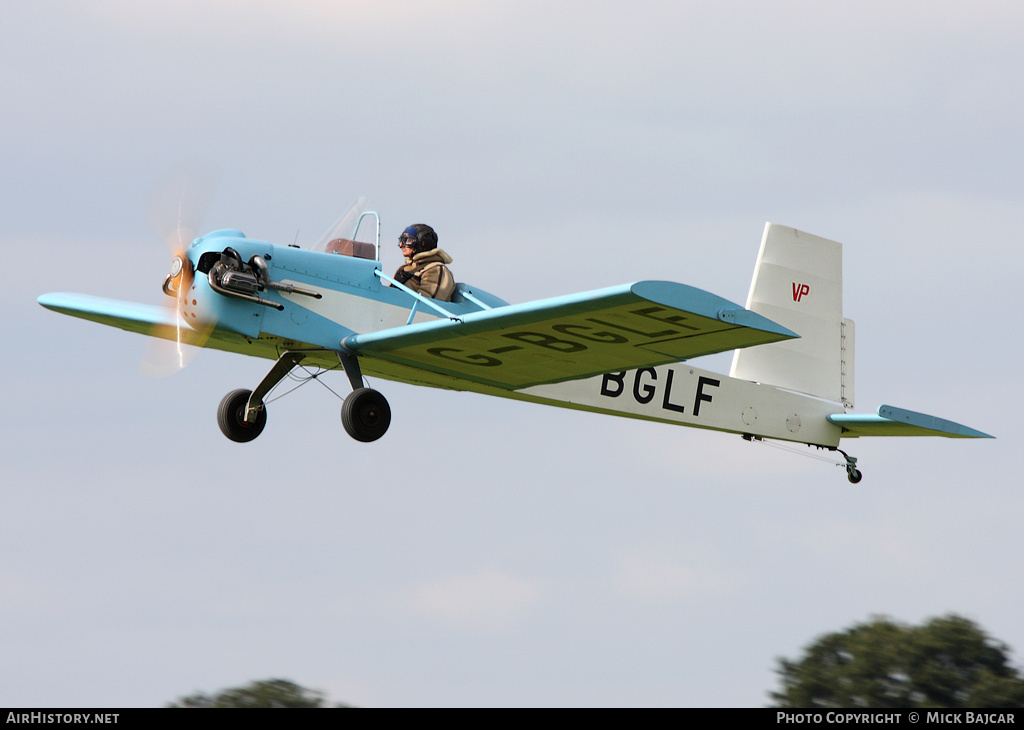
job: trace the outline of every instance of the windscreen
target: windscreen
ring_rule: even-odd
[[[374,246],[378,253],[377,257],[379,260],[379,218],[376,212],[371,209],[365,196],[360,196],[352,205],[313,246],[312,251],[325,252],[331,242],[340,239],[370,244]]]

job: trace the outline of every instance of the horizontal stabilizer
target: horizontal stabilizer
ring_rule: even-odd
[[[648,281],[472,313],[459,320],[443,319],[350,336],[343,341],[346,348],[360,354],[504,389],[515,389],[674,362],[703,355],[798,337],[795,333],[756,313],[703,290],[672,282]]]
[[[828,416],[828,421],[843,428],[842,438],[850,438],[876,436],[941,436],[953,438],[995,438],[987,434],[948,420],[887,405],[883,405],[878,408],[877,414],[835,414]]]

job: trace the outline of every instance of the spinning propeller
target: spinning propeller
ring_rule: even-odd
[[[213,323],[197,326],[190,325],[196,319],[189,315],[189,296],[194,279],[194,263],[188,259],[187,251],[197,234],[221,175],[206,163],[190,163],[170,175],[156,190],[151,198],[148,212],[152,224],[167,246],[172,256],[170,270],[163,284],[164,304],[174,310],[175,330],[161,333],[159,338],[152,338],[139,369],[149,377],[166,377],[179,371],[194,358],[213,330]]]

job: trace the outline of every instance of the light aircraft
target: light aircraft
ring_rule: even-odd
[[[176,307],[150,306],[79,294],[45,294],[37,300],[47,309],[177,343],[208,347],[277,361],[255,388],[234,390],[224,397],[216,414],[221,431],[234,442],[249,442],[261,434],[267,422],[266,396],[295,367],[344,370],[353,390],[344,400],[341,417],[345,430],[357,441],[371,442],[385,435],[392,415],[384,395],[364,385],[364,375],[431,387],[470,391],[543,404],[734,433],[746,439],[791,442],[842,453],[850,482],[862,480],[855,459],[839,448],[841,439],[874,436],[941,436],[955,438],[992,438],[984,433],[946,420],[883,404],[874,414],[853,414],[854,326],[842,313],[842,245],[770,222],[765,229],[745,308],[701,289],[666,281],[644,281],[520,304],[510,304],[477,287],[460,282],[451,303],[425,298],[384,273],[380,259],[380,217],[360,200],[310,250],[251,239],[236,229],[218,230],[197,238],[176,254],[162,288]],[[729,376],[702,370],[689,363],[692,358],[735,349]]]

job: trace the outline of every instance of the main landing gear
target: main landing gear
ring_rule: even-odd
[[[306,353],[289,351],[283,354],[271,370],[254,391],[239,389],[228,393],[221,401],[217,414],[218,424],[223,434],[230,440],[240,443],[252,441],[263,431],[267,420],[267,411],[263,399],[304,357]],[[354,391],[344,399],[341,414],[343,427],[350,436],[360,442],[372,442],[383,436],[390,425],[391,415],[390,406],[382,394],[370,388],[363,387],[362,376],[356,356],[339,352],[339,357]]]

